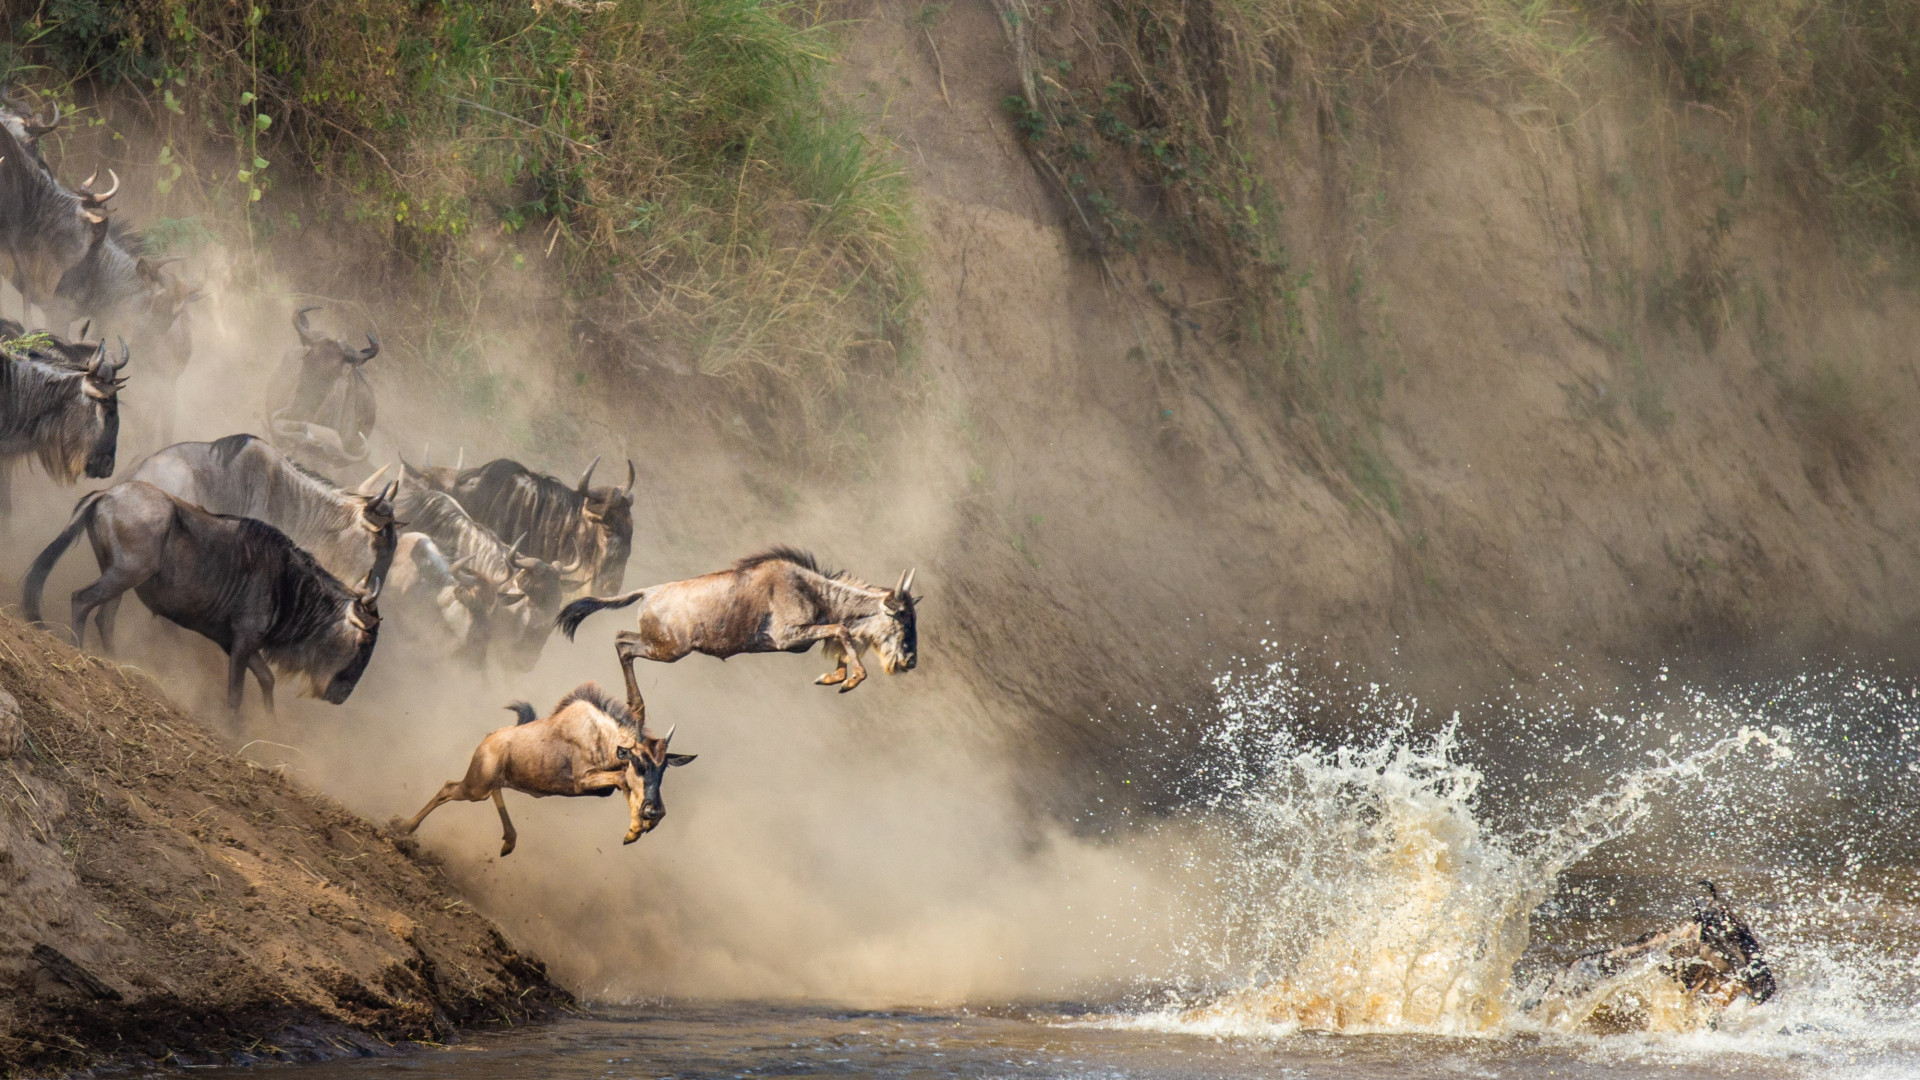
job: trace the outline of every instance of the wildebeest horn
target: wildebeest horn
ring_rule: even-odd
[[[577,491],[584,496],[588,491],[591,477],[601,458],[597,455],[583,473],[577,486]]]
[[[93,192],[92,186],[97,177],[98,169],[80,185],[79,196],[86,205],[99,207],[116,194],[120,184],[116,173],[110,167],[108,171],[111,182],[109,189],[103,192]]]
[[[118,340],[120,345],[120,360],[108,369],[109,374],[116,374],[126,367],[130,360],[129,350],[125,339],[122,335]],[[104,340],[101,347],[104,352]]]
[[[630,458],[627,459],[628,471],[628,480],[623,492],[624,495],[630,496],[634,486],[636,478],[636,472],[634,464]]]
[[[91,320],[89,319],[84,322],[79,335],[79,339],[83,340],[87,337],[90,330]]]
[[[61,116],[58,101],[51,102],[52,117],[49,121],[42,123],[35,118],[23,121],[23,127],[31,139],[36,139],[55,130],[61,121]]]
[[[291,405],[273,412],[269,418],[269,426],[275,434],[291,437],[297,435],[301,426],[298,421],[283,421],[282,417],[291,410]]]
[[[363,364],[378,355],[381,346],[377,336],[370,331],[367,335],[369,344],[368,348],[354,352],[350,362],[356,365]]]
[[[421,469],[424,470],[431,467],[430,443],[423,443],[423,456]]]
[[[527,532],[523,530],[514,540],[510,545],[505,556],[509,560],[513,559],[518,550],[520,545],[526,537]]]
[[[911,568],[904,572],[898,585],[895,590],[896,594],[905,595],[910,591],[913,578],[916,570]]]
[[[463,471],[464,455],[464,445],[458,446],[456,461],[454,468],[456,474]]]
[[[460,570],[470,564],[475,556],[471,554],[461,557],[448,565],[448,569],[450,573]]]
[[[309,305],[296,310],[293,319],[293,324],[299,337],[303,344],[310,346],[315,343],[315,336],[308,325],[307,318],[307,312],[321,309],[324,305]]]
[[[375,486],[391,467],[391,463],[387,463],[361,483],[357,488],[355,493],[363,496],[371,495],[377,490]]]

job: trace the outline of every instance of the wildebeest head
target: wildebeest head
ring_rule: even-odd
[[[365,437],[372,431],[378,414],[374,391],[359,368],[378,355],[381,346],[377,336],[369,331],[364,350],[317,332],[308,325],[307,313],[320,308],[314,305],[297,310],[292,321],[302,347],[292,379],[291,397],[284,405],[293,421],[325,426],[337,432],[342,443],[364,445]]]
[[[597,592],[617,591],[622,583],[617,576],[623,572],[630,554],[633,524],[632,511],[636,471],[632,460],[628,458],[628,476],[624,487],[609,485],[594,487],[589,483],[600,459],[596,457],[583,474],[575,490],[586,501],[582,513],[588,522],[596,528],[600,537],[598,559],[587,558],[583,569],[592,573],[592,589]]]
[[[370,661],[378,636],[380,620],[376,604],[383,582],[370,574],[362,582],[347,605],[341,623],[319,648],[321,655],[316,655],[307,670],[313,692],[330,704],[343,704],[352,693]],[[334,672],[324,686],[320,682],[323,672]]]
[[[513,631],[503,643],[512,664],[522,670],[530,670],[537,661],[552,628],[552,618],[565,601],[565,581],[559,567],[540,559],[517,552],[524,536],[515,540],[508,553],[510,577],[497,588],[501,609]]]
[[[915,571],[910,569],[904,572],[897,586],[881,596],[879,613],[860,620],[850,628],[860,637],[870,642],[878,654],[884,669],[890,674],[902,673],[917,667],[917,630],[915,606],[917,598],[912,595],[911,587]]]
[[[652,831],[667,814],[660,794],[665,768],[687,765],[698,755],[668,753],[668,746],[675,730],[671,727],[664,736],[656,738],[642,731],[636,747],[619,746],[616,750],[617,757],[628,766],[630,778],[636,774],[643,786],[643,799],[640,811],[640,836]]]
[[[123,339],[120,344],[120,359],[116,362],[108,357],[104,342],[95,347],[95,355],[82,376],[82,391],[96,413],[98,432],[84,462],[84,476],[95,479],[106,479],[114,472],[119,426],[117,393],[126,380],[118,374],[129,362],[128,347]]]

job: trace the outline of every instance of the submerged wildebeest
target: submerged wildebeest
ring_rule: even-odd
[[[807,652],[818,641],[835,669],[816,680],[821,685],[839,685],[844,693],[867,678],[860,653],[872,646],[890,675],[910,670],[917,665],[916,598],[910,593],[914,571],[909,568],[892,590],[869,585],[844,572],[824,572],[810,554],[781,546],[737,561],[732,568],[699,577],[643,588],[615,597],[587,597],[568,604],[556,622],[570,639],[584,619],[598,610],[622,608],[644,600],[637,617],[637,631],[623,631],[616,636],[616,649],[626,675],[630,696],[637,696],[631,664],[636,657],[671,663],[695,651],[723,659],[742,653]]]
[[[510,459],[498,459],[459,474],[449,491],[474,518],[502,537],[526,535],[524,553],[561,567],[575,593],[608,593],[621,587],[632,543],[632,492],[636,473],[630,460],[626,487],[590,485],[598,457],[573,487],[554,477],[535,473]]]
[[[354,589],[340,582],[279,530],[253,519],[216,515],[186,503],[147,483],[129,482],[82,497],[64,531],[34,560],[23,585],[23,606],[29,621],[41,622],[41,592],[55,563],[84,528],[102,572],[99,580],[71,594],[74,644],[83,645],[87,617],[95,614],[103,648],[111,650],[115,616],[124,593],[130,590],[156,615],[211,639],[229,655],[227,704],[237,715],[248,670],[253,672],[270,711],[273,706],[274,666],[306,677],[311,693],[334,705],[346,701],[365,670],[378,637],[377,579]]]
[[[552,620],[565,599],[560,568],[517,551],[524,537],[510,544],[471,517],[455,498],[428,486],[423,476],[403,463],[395,510],[411,529],[431,537],[438,550],[477,579],[470,606],[484,612],[485,629],[478,636],[499,645],[511,666],[522,671],[532,669],[552,628]]]
[[[368,456],[367,439],[378,417],[374,392],[361,368],[381,351],[376,335],[367,333],[368,346],[363,350],[315,331],[307,323],[307,313],[318,309],[317,305],[297,309],[293,322],[302,348],[286,355],[267,387],[270,435],[277,446],[299,458],[310,458],[330,467],[363,462]]]
[[[96,479],[108,478],[114,469],[120,423],[118,393],[125,381],[119,374],[129,360],[124,342],[118,362],[108,357],[103,343],[90,346],[92,357],[83,367],[73,363],[67,350],[71,343],[50,339],[59,347],[43,358],[10,354],[0,356],[0,516],[11,512],[11,467],[18,459],[35,456],[49,475],[62,484],[73,484],[81,475]]]
[[[606,796],[618,789],[626,794],[631,820],[623,842],[630,844],[657,826],[666,814],[660,790],[666,768],[689,764],[697,756],[667,752],[673,730],[657,738],[646,732],[643,709],[637,712],[607,695],[591,681],[567,694],[547,717],[536,720],[532,705],[519,701],[507,707],[518,715],[518,724],[493,731],[477,746],[464,779],[449,782],[411,819],[398,827],[411,835],[431,812],[448,801],[494,801],[503,826],[502,857],[513,852],[518,838],[501,794],[506,788],[536,796]]]
[[[1689,918],[1675,926],[1647,933],[1624,945],[1585,954],[1548,983],[1540,1001],[1532,1003],[1529,1010],[1570,1027],[1602,1033],[1646,1029],[1652,1022],[1659,997],[1669,998],[1670,1021],[1683,1025],[1703,1018],[1709,1023],[1740,997],[1762,1005],[1777,993],[1777,985],[1760,943],[1744,919],[1725,902],[1712,882],[1700,881],[1702,895],[1694,900]]]
[[[398,481],[377,489],[378,472],[355,492],[346,492],[319,474],[303,468],[267,442],[253,435],[237,434],[211,442],[178,443],[153,453],[135,469],[130,479],[148,482],[187,502],[216,513],[257,519],[282,530],[339,579],[384,581],[398,543],[392,501]]]

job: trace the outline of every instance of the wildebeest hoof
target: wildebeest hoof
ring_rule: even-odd
[[[635,842],[643,834],[637,830],[628,833],[623,839],[623,845],[629,845]]]
[[[816,684],[826,686],[837,685],[846,680],[847,676],[844,671],[834,671],[822,675],[816,679]]]
[[[503,842],[500,854],[501,857],[505,857],[511,854],[516,845],[516,840],[508,840]]]

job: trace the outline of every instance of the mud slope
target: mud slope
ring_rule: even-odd
[[[163,1061],[257,1060],[361,1052],[398,1040],[443,1039],[457,1027],[514,1022],[566,1001],[540,963],[517,953],[496,928],[452,894],[438,871],[412,862],[374,827],[325,799],[234,756],[142,679],[0,618],[0,807],[0,1073],[60,1071],[105,1059]]]

